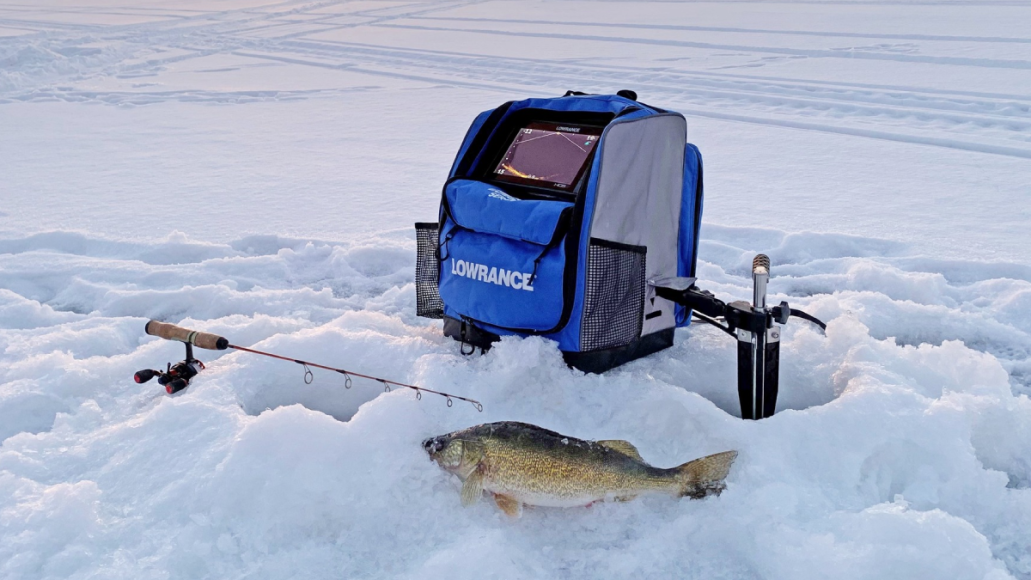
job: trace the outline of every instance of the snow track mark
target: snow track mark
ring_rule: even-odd
[[[163,91],[159,90],[115,91],[81,90],[65,86],[78,79],[111,76],[128,79],[153,76],[176,64],[215,54],[247,56],[284,64],[331,68],[437,84],[498,91],[578,88],[603,92],[615,86],[631,86],[654,102],[664,102],[689,114],[727,120],[890,140],[1023,158],[1031,158],[1031,95],[996,95],[984,93],[735,75],[712,70],[680,70],[671,67],[631,68],[612,64],[482,56],[462,53],[391,48],[351,42],[305,39],[313,34],[361,28],[437,31],[455,34],[560,38],[576,42],[640,43],[708,50],[732,50],[755,55],[772,54],[795,58],[869,58],[943,65],[1031,68],[1031,61],[963,58],[914,54],[875,45],[874,50],[836,49],[799,49],[639,38],[419,25],[423,22],[503,23],[499,20],[432,15],[477,3],[470,2],[349,9],[346,2],[286,2],[256,8],[179,14],[174,18],[132,25],[86,26],[36,39],[0,39],[0,60],[12,65],[0,77],[0,102],[48,100],[95,101],[112,104],[151,104],[169,100],[244,104],[255,100],[315,98],[341,92],[337,90],[269,91]],[[666,25],[632,25],[577,22],[568,26],[764,34],[836,37],[834,33],[799,30],[776,31]],[[891,40],[1027,44],[1031,39],[891,34],[870,37]],[[567,26],[546,20],[505,20],[509,25]],[[268,31],[300,25],[306,28],[269,36]],[[79,49],[85,43],[102,48]],[[859,32],[846,37],[866,37]]]
[[[469,79],[459,85],[500,91],[520,86],[532,88],[576,85],[580,88],[601,90],[613,86],[633,86],[652,100],[675,104],[681,112],[729,120],[806,129],[1026,158],[1031,157],[1031,97],[955,95],[894,87],[881,89],[846,85],[810,84],[803,80],[767,80],[714,73],[643,70],[601,65],[543,62],[538,60],[480,56],[458,53],[435,53],[332,42],[291,40],[280,43],[274,57],[248,51],[236,53],[257,58],[282,59],[283,52],[292,51],[300,56],[293,63],[327,67],[335,58],[366,73],[396,75],[399,69],[420,72],[406,77],[421,80]],[[303,56],[318,57],[321,62],[306,61]]]
[[[587,41],[717,50],[725,50],[807,57],[884,60],[915,63],[1012,69],[1031,69],[1031,61],[1012,59],[973,58],[903,54],[895,52],[885,52],[854,50],[850,47],[836,50],[802,49],[766,46],[756,46],[642,38],[531,32],[494,29],[453,28],[404,24],[389,24],[379,23],[374,26],[402,29],[434,31],[454,33],[478,33],[487,35],[535,38],[560,39],[582,42]]]
[[[1031,38],[941,35],[911,34],[889,34],[870,32],[814,31],[742,28],[703,26],[648,24],[622,22],[618,23],[574,21],[558,22],[545,20],[478,18],[452,16],[448,17],[417,16],[415,20],[462,22],[475,22],[521,24],[574,27],[683,31],[740,33],[745,34],[799,36],[808,36],[838,38],[872,38],[894,40],[910,40],[987,43],[1008,43],[1027,44],[1031,43]]]

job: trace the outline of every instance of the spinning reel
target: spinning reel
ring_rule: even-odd
[[[174,394],[188,387],[191,379],[205,368],[204,364],[193,357],[193,351],[191,343],[186,343],[186,359],[174,364],[168,363],[165,371],[150,369],[138,370],[134,375],[135,382],[141,384],[149,381],[156,376],[158,384],[163,385],[168,394]]]
[[[188,387],[192,378],[205,368],[204,364],[193,357],[193,346],[213,350],[225,350],[229,345],[227,339],[213,334],[195,331],[152,320],[147,323],[145,330],[147,334],[170,340],[180,341],[185,344],[186,354],[185,359],[175,364],[168,363],[165,371],[150,369],[138,370],[134,375],[135,382],[140,384],[145,383],[156,377],[159,384],[164,386],[167,394],[174,394]]]

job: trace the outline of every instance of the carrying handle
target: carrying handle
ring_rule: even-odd
[[[146,334],[169,340],[174,340],[194,345],[200,348],[212,350],[225,350],[229,345],[227,338],[208,333],[196,331],[174,325],[153,320],[149,320],[145,327]]]

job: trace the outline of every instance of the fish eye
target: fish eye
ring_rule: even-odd
[[[436,437],[429,438],[423,441],[423,446],[426,452],[432,456],[439,453],[446,448],[447,444],[446,440],[438,436]]]

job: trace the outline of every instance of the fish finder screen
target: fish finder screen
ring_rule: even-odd
[[[540,122],[532,122],[519,130],[494,170],[494,177],[498,180],[567,191],[573,188],[584,171],[601,135],[602,127]]]

